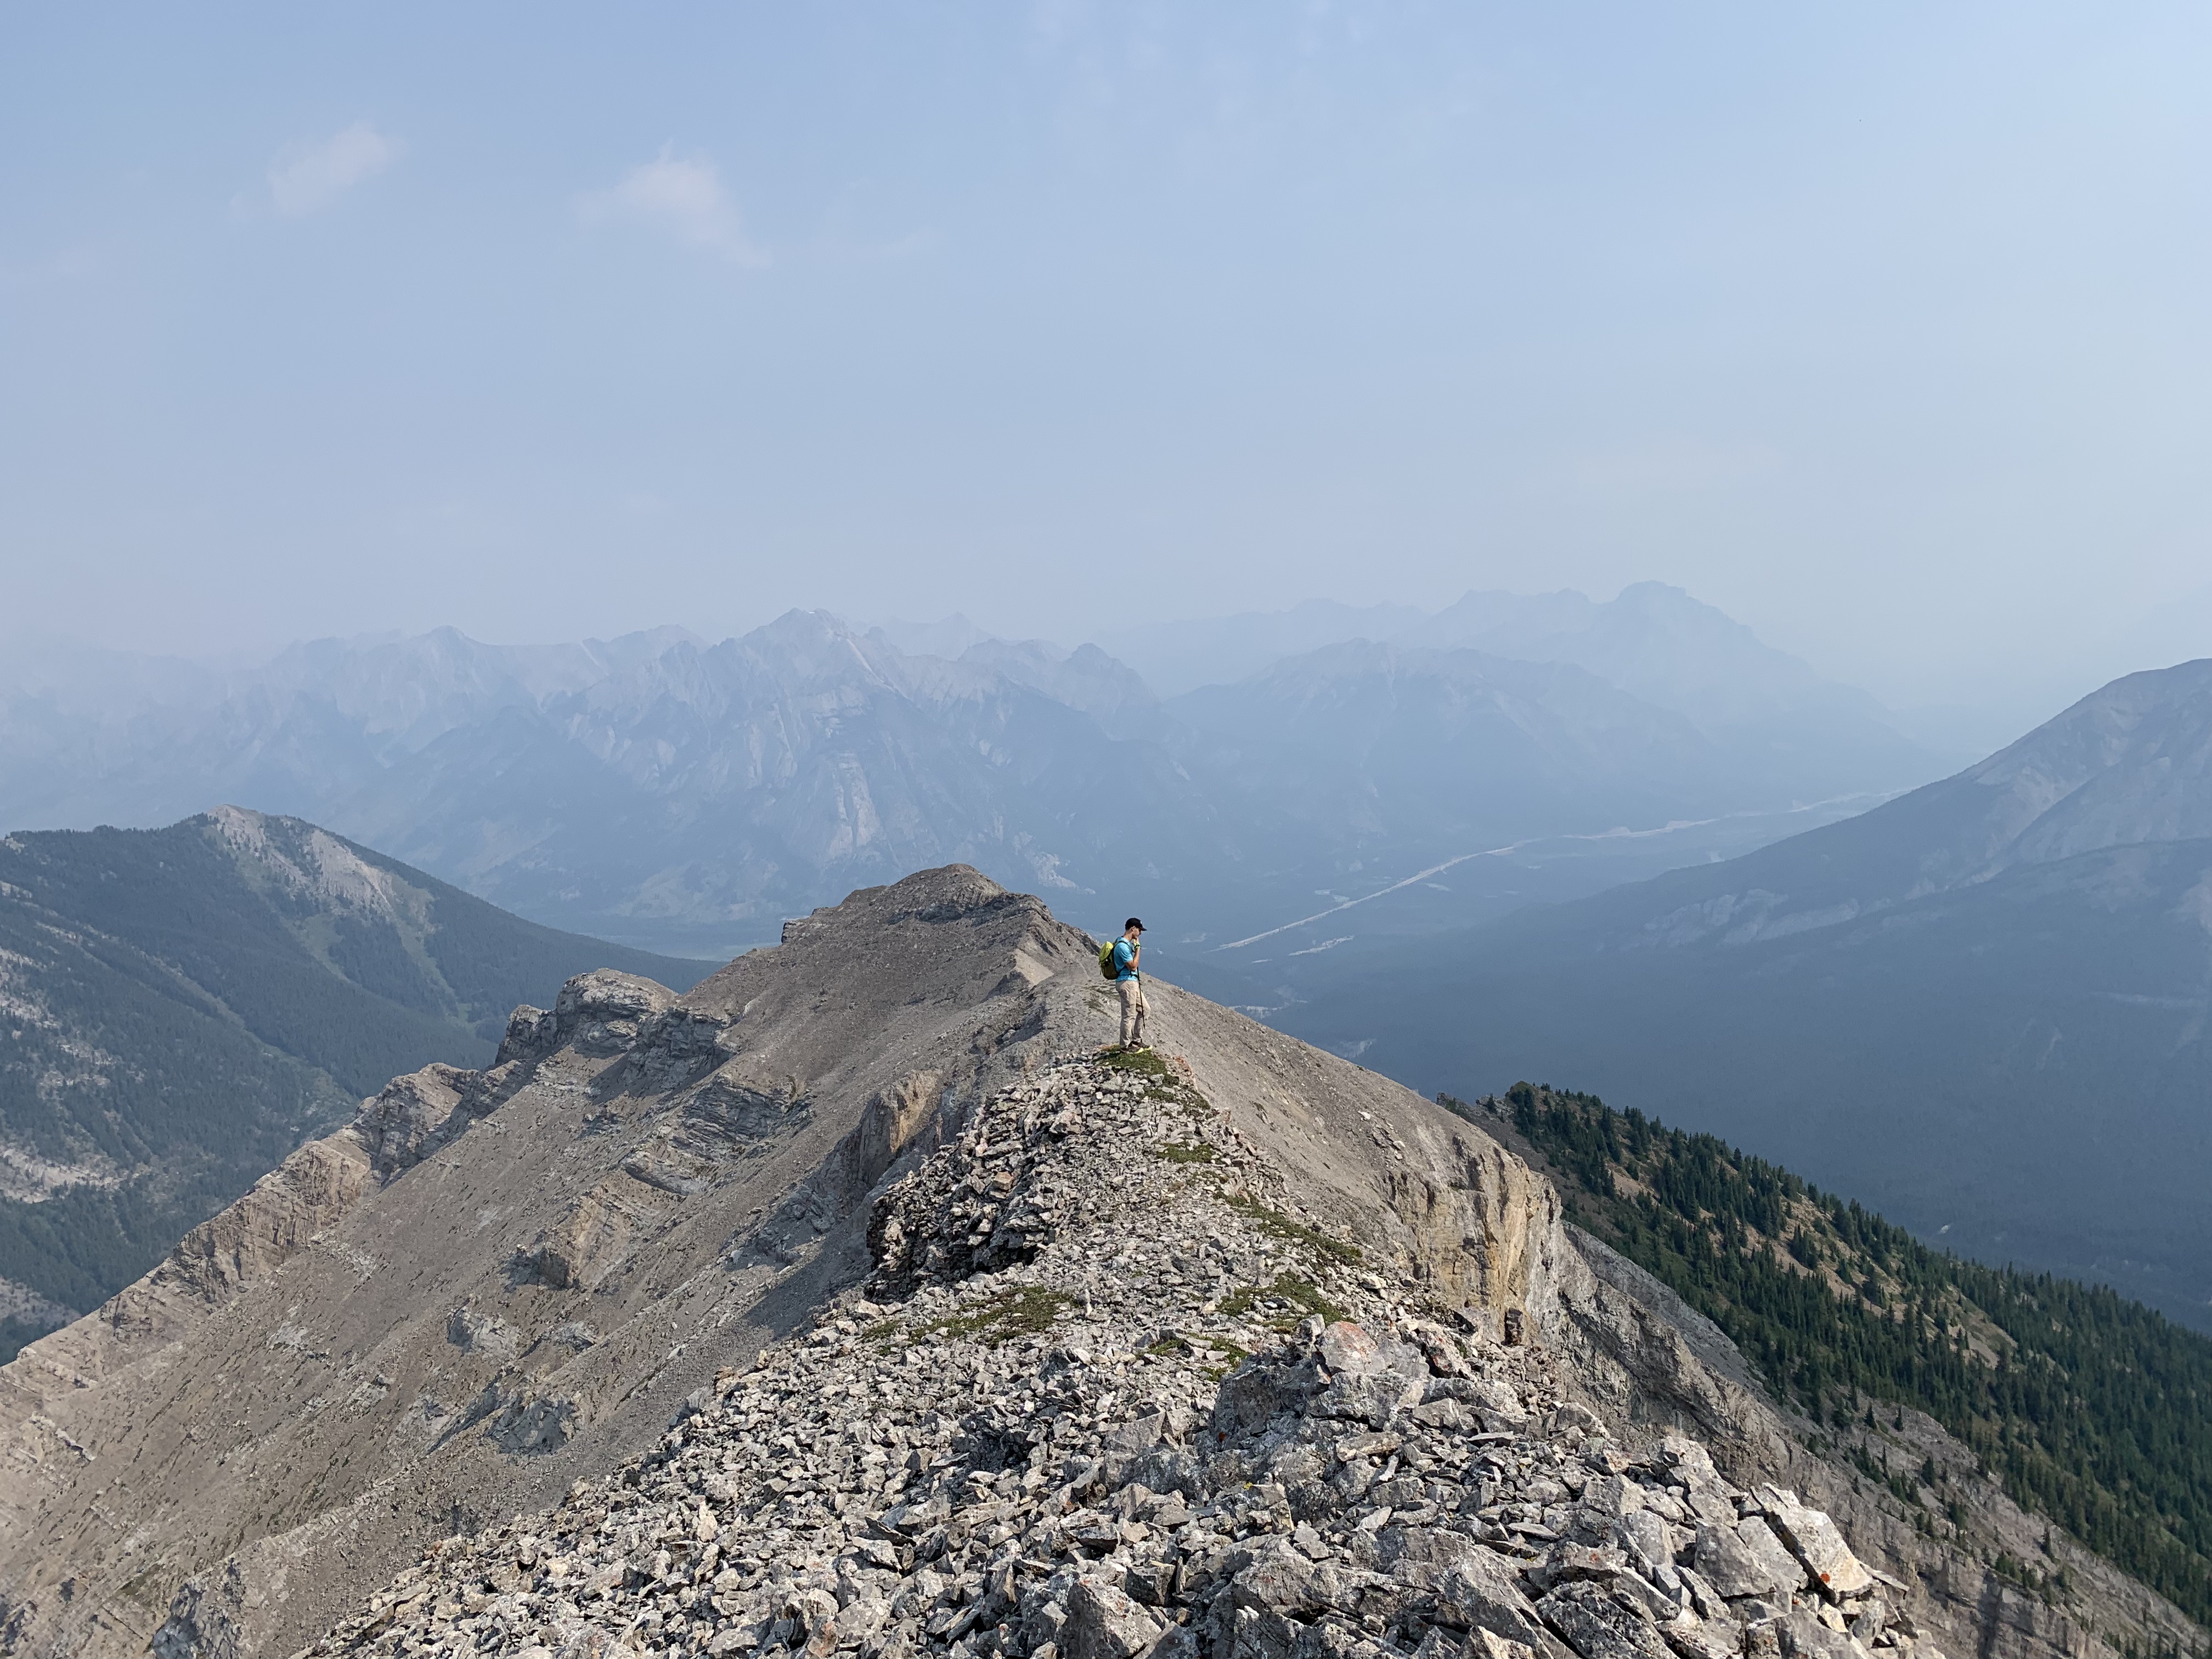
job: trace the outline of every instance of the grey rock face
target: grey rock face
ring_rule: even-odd
[[[1537,1606],[1541,1617],[1584,1659],[1673,1659],[1672,1652],[1650,1620],[1616,1601],[1595,1583],[1574,1581],[1548,1594]]]
[[[1850,1550],[1829,1516],[1799,1503],[1794,1493],[1763,1486],[1755,1495],[1773,1530],[1802,1562],[1814,1581],[1833,1597],[1863,1595],[1873,1585],[1871,1576]]]
[[[1061,1650],[1071,1659],[1131,1659],[1149,1650],[1163,1633],[1159,1621],[1121,1589],[1102,1577],[1087,1576],[1077,1577],[1067,1594],[1067,1618],[1061,1629]]]
[[[1695,1561],[1696,1570],[1724,1598],[1784,1594],[1803,1580],[1802,1567],[1782,1547],[1763,1520],[1752,1516],[1737,1526],[1701,1522],[1696,1531]]]
[[[1674,1559],[1692,1548],[1690,1497],[1723,1507],[1781,1503],[1729,1486],[1697,1443],[1678,1435],[1629,1455],[1542,1349],[1500,1344],[1472,1316],[1448,1329],[1417,1306],[1418,1281],[1375,1273],[1367,1253],[1298,1211],[1284,1170],[1178,1066],[1133,1074],[1074,1058],[984,1100],[954,1139],[876,1200],[872,1279],[696,1403],[650,1455],[538,1516],[446,1544],[313,1650],[315,1659],[460,1644],[471,1652],[598,1643],[608,1652],[1061,1659],[1732,1659],[1758,1650],[1718,1585],[1694,1589]],[[1455,1395],[1463,1390],[1524,1427],[1485,1430]],[[1932,1644],[1876,1634],[1888,1659],[1940,1659]],[[1776,1626],[1792,1656],[1818,1639],[1790,1622]],[[1826,1613],[1867,1616],[1872,1603],[1846,1593]],[[1820,1525],[1801,1504],[1792,1526],[1810,1538]],[[1021,1242],[1000,1254],[983,1246],[1002,1232]]]

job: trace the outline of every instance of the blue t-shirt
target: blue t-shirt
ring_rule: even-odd
[[[1114,947],[1114,960],[1117,971],[1116,981],[1136,979],[1140,976],[1132,964],[1135,956],[1135,947],[1126,936],[1117,941]]]

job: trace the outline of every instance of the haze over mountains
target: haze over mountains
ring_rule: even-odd
[[[1219,663],[1209,683],[1163,701],[1140,675],[1102,649],[976,638],[959,623],[865,633],[822,612],[800,612],[712,647],[674,629],[558,647],[485,647],[447,630],[409,640],[303,645],[249,672],[96,658],[19,660],[0,699],[0,805],[22,826],[161,823],[228,798],[327,824],[538,921],[665,949],[715,955],[772,937],[781,919],[869,882],[952,857],[1109,911],[1149,904],[1178,916],[1177,936],[1237,934],[1302,915],[1317,891],[1374,891],[1433,863],[1511,842],[1677,828],[1601,875],[1584,860],[1531,881],[1569,891],[1760,841],[1936,775],[1942,763],[1886,726],[1869,699],[1831,685],[1680,591],[1646,584],[1608,603],[1478,594],[1432,617],[1301,611],[1188,634],[1169,667]],[[1441,919],[1472,920],[1519,894],[1467,891]]]
[[[2174,1303],[2205,1237],[2204,1017],[2212,1010],[2212,661],[2128,678],[1968,772],[1756,853],[1470,929],[1442,928],[1470,836],[1579,836],[1609,808],[1661,817],[1771,783],[1761,750],[1576,666],[1427,645],[1340,641],[1163,702],[1104,652],[981,640],[935,658],[808,612],[718,648],[668,636],[509,660],[455,637],[320,651],[326,691],[294,690],[240,761],[300,787],[318,753],[407,786],[434,829],[525,850],[489,866],[499,880],[569,883],[611,859],[612,893],[673,844],[781,896],[774,848],[813,848],[807,878],[905,855],[952,823],[1052,874],[1166,854],[1287,902],[1319,871],[1332,914],[1249,942],[1185,947],[1200,980],[1282,979],[1270,1019],[1362,1062],[1344,1066],[1163,983],[1161,1023],[1206,1097],[1137,1084],[1132,1098],[1234,1120],[1242,1139],[1166,1148],[1140,1212],[1160,1226],[1218,1159],[1225,1210],[1176,1220],[1139,1262],[1083,1244],[1073,1365],[1113,1368],[1085,1414],[1021,1417],[1020,1443],[1104,1455],[1133,1364],[1264,1347],[1316,1305],[1542,1335],[1542,1407],[1585,1398],[1637,1423],[1695,1421],[1747,1490],[1788,1479],[1879,1549],[1913,1624],[1894,1659],[1943,1646],[2027,1659],[2197,1639],[2184,1614],[2112,1565],[2204,1605],[2202,1475],[2159,1462],[2163,1437],[2197,1432],[2201,1340],[2100,1297],[1937,1271],[1843,1204],[1747,1166],[1715,1256],[1759,1287],[1716,1316],[1792,1319],[1787,1362],[1741,1353],[1671,1291],[1559,1218],[1558,1197],[1474,1127],[1454,1125],[1377,1074],[1474,1095],[1505,1059],[1784,1155],[1859,1198],[1936,1191],[1966,1219],[1940,1240],[2075,1270]],[[969,1364],[960,1334],[1040,1293],[1015,1224],[1052,1231],[1076,1187],[1020,1188],[1104,1099],[1086,1051],[1109,1017],[1086,940],[1033,900],[957,867],[855,892],[678,997],[704,968],[538,927],[306,822],[226,808],[156,831],[24,832],[0,842],[9,1064],[3,1245],[15,1344],[115,1286],[194,1217],[283,1160],[135,1284],[0,1370],[0,1451],[21,1475],[0,1507],[0,1625],[58,1654],[92,1633],[175,1655],[291,1650],[435,1532],[489,1532],[519,1511],[641,1481],[635,1462],[776,1337],[859,1355],[860,1389],[903,1399],[915,1364]],[[940,1140],[957,1164],[945,1240],[1015,1240],[971,1292],[958,1274],[904,1313],[849,1288],[872,1261],[941,1260],[884,1222],[887,1184]],[[1415,1466],[1358,1529],[1462,1524],[1547,1587],[1562,1568],[1530,1543],[1595,1524],[1543,1496],[1509,1511]],[[1837,1388],[1845,1313],[1924,1361],[1901,1393]],[[1696,1203],[1672,1219],[1587,1170],[1616,1226],[1705,1238]],[[600,1572],[670,1627],[683,1606],[654,1592],[657,1535]],[[1121,1191],[1159,1127],[1097,1145],[1081,1191]],[[1760,1607],[1713,1605],[1707,1659],[1757,1659]],[[1316,1224],[1361,1238],[1377,1270],[1305,1279]],[[2048,1490],[2099,1521],[2092,1556],[2014,1499]],[[1376,848],[1443,876],[1345,896]],[[2124,1374],[2134,1331],[2180,1366],[2145,1401]],[[957,1433],[1003,1462],[1015,1421],[994,1404]],[[2093,1401],[2079,1435],[2037,1437],[2046,1395]],[[552,1566],[541,1606],[498,1604],[508,1647],[529,1614],[568,1619]],[[398,1063],[346,1128],[283,1156]],[[1790,1611],[1795,1654],[1831,1653],[1809,1605]],[[1188,1300],[1203,1335],[1158,1328],[1163,1290]],[[2026,1354],[2043,1393],[2016,1399],[2008,1365]],[[405,823],[398,788],[358,798]],[[1195,1287],[1212,1249],[1237,1277]],[[334,713],[361,741],[324,749]]]
[[[2212,659],[2119,679],[1983,763],[1874,810],[1720,864],[1686,868],[1571,903],[1382,947],[1352,939],[1322,957],[1291,956],[1319,927],[1219,959],[1268,954],[1252,982],[1267,985],[1276,1023],[1422,1087],[1474,1094],[1525,1078],[1597,1091],[1610,1101],[1742,1142],[1966,1253],[2109,1282],[2203,1328],[2212,1322]]]
[[[20,833],[0,840],[0,1352],[95,1306],[161,1258],[183,1232],[243,1191],[305,1138],[336,1125],[395,1073],[428,1062],[479,1063],[490,1054],[514,1006],[550,997],[566,978],[594,967],[621,966],[687,986],[710,966],[606,945],[525,922],[409,867],[298,821],[224,807],[160,830]]]
[[[713,646],[676,629],[566,647],[490,647],[455,635],[298,646],[258,670],[222,672],[140,659],[17,660],[0,715],[0,799],[25,823],[161,818],[223,795],[312,817],[538,921],[704,958],[734,955],[820,902],[949,858],[1043,891],[1101,930],[1134,909],[1157,923],[1151,966],[1421,1085],[1473,1095],[1526,1076],[1601,1091],[1783,1158],[1951,1243],[2116,1282],[2191,1318],[2212,1286],[2127,1175],[2203,1097],[2189,903],[2196,759],[2124,682],[1998,758],[1853,823],[1718,863],[1861,809],[1940,769],[1863,695],[1832,684],[1680,591],[1647,583],[1612,599],[1474,593],[1441,612],[1324,606],[1154,629],[1126,647],[1173,696],[1103,648],[988,638],[962,620],[866,630],[808,611]],[[1667,910],[1727,915],[1704,933],[1678,918],[1663,950],[1650,945],[1642,889],[1562,911],[1528,909],[1668,871]],[[2054,1198],[2068,1136],[1996,1131],[2012,1112],[2077,1113],[2094,1102],[2099,1143]],[[1175,676],[1203,661],[1225,677],[1192,687]]]

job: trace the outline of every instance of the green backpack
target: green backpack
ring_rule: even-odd
[[[1118,967],[1115,960],[1115,951],[1120,940],[1110,940],[1099,950],[1098,964],[1103,977],[1110,981],[1117,981],[1119,976]]]

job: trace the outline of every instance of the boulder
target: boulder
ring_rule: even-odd
[[[1382,1346],[1363,1326],[1353,1321],[1340,1321],[1326,1327],[1318,1340],[1317,1353],[1322,1363],[1334,1376],[1362,1375],[1382,1369],[1386,1363]]]
[[[1695,1571],[1720,1595],[1728,1599],[1771,1594],[1778,1588],[1773,1567],[1746,1542],[1736,1527],[1702,1521],[1697,1528],[1694,1557]]]
[[[1643,1577],[1678,1599],[1682,1584],[1675,1567],[1668,1524],[1657,1515],[1647,1510],[1626,1516],[1616,1526],[1616,1535],[1632,1564]]]
[[[1662,1626],[1661,1635],[1680,1659],[1735,1659],[1741,1650],[1741,1638],[1734,1624],[1724,1621],[1709,1621],[1687,1617]]]
[[[1674,1659],[1674,1653],[1650,1622],[1621,1607],[1594,1583],[1575,1581],[1555,1589],[1537,1602],[1537,1610],[1546,1623],[1583,1659]]]
[[[1332,1566],[1310,1560],[1285,1539],[1269,1540],[1232,1580],[1232,1595],[1238,1607],[1264,1607],[1309,1620],[1338,1604],[1344,1595],[1340,1576]]]
[[[1670,1431],[1661,1437],[1659,1456],[1676,1481],[1692,1492],[1717,1488],[1722,1482],[1709,1451],[1703,1444],[1677,1432]]]
[[[1538,1613],[1522,1590],[1517,1572],[1502,1557],[1480,1547],[1457,1558],[1437,1575],[1429,1587],[1428,1613],[1432,1621],[1452,1628],[1487,1633],[1505,1642],[1543,1652],[1547,1648]],[[1470,1644],[1470,1659],[1477,1646]]]
[[[1871,1659],[1866,1649],[1849,1634],[1834,1631],[1802,1607],[1792,1608],[1786,1616],[1776,1621],[1784,1659]]]
[[[1589,1480],[1583,1491],[1582,1507],[1609,1523],[1644,1509],[1643,1487],[1622,1475],[1615,1474]]]
[[[1321,1374],[1311,1363],[1270,1357],[1237,1367],[1218,1387],[1212,1420],[1217,1443],[1235,1438],[1265,1427],[1278,1416],[1304,1411],[1322,1388]]]
[[[1230,1625],[1230,1637],[1225,1647],[1217,1644],[1216,1653],[1225,1653],[1226,1659],[1292,1659],[1303,1650],[1304,1629],[1273,1608],[1236,1607]]]
[[[1467,1659],[1539,1659],[1538,1650],[1526,1644],[1502,1637],[1486,1629],[1478,1628],[1471,1632],[1462,1650]]]
[[[1077,1578],[1070,1589],[1066,1603],[1068,1616],[1060,1632],[1059,1647],[1068,1659],[1130,1659],[1150,1650],[1164,1629],[1158,1619],[1126,1593],[1099,1577],[1086,1575]]]
[[[1419,1403],[1425,1385],[1389,1370],[1341,1376],[1320,1395],[1312,1409],[1325,1417],[1366,1423],[1372,1429],[1380,1430],[1400,1411]]]
[[[1862,1595],[1875,1584],[1872,1576],[1856,1559],[1826,1513],[1801,1504],[1792,1492],[1761,1486],[1756,1498],[1772,1529],[1794,1553],[1832,1599]]]

